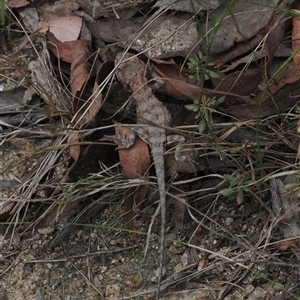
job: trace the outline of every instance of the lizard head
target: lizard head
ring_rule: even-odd
[[[115,61],[116,71],[116,75],[119,81],[126,87],[131,87],[131,85],[134,81],[134,78],[140,78],[140,76],[144,76],[145,66],[144,62],[143,62],[134,55],[129,53],[118,53],[116,56]]]

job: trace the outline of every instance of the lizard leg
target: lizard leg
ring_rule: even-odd
[[[151,76],[150,85],[151,89],[153,92],[155,91],[164,85],[165,82],[164,81],[155,71],[153,67],[154,66],[148,66],[148,68],[150,72]]]
[[[181,162],[186,161],[187,157],[181,153],[182,147],[185,141],[185,139],[183,136],[179,135],[170,135],[168,136],[167,137],[167,144],[177,143],[175,150],[175,157],[176,161],[177,161]]]
[[[121,146],[116,148],[116,150],[121,149],[127,149],[131,147],[134,144],[135,140],[135,133],[132,131],[129,132],[131,133],[127,136],[117,135],[104,135],[102,139],[101,137],[101,140],[106,141],[114,141],[112,142],[119,141],[121,144]]]
[[[190,157],[192,157],[193,156],[191,152],[190,151],[188,152],[184,149],[183,148],[184,142],[185,144],[185,139],[183,136],[179,135],[171,135],[167,136],[167,143],[169,144],[173,143],[177,143],[176,147],[175,148],[175,160],[179,162],[182,165],[186,162],[190,164],[195,173],[196,173],[196,170],[195,165],[198,165],[198,163]],[[183,154],[185,151],[186,155]]]
[[[136,134],[145,141],[149,140],[148,139],[148,133],[144,130],[141,128],[137,128],[133,127],[130,131],[130,133],[125,135],[119,135],[121,134],[115,135],[104,135],[102,139],[100,140],[114,141],[118,140],[121,144],[121,146],[117,147],[116,150],[123,149],[128,149],[132,146],[134,145]]]
[[[134,127],[133,130],[142,140],[148,144],[149,144],[149,135],[148,133],[144,128],[140,127]]]

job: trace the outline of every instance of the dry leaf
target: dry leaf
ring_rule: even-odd
[[[295,65],[299,63],[300,61],[300,18],[294,16],[293,19],[292,39],[292,51],[296,54],[293,59]],[[297,2],[295,3],[296,7],[294,7],[295,10],[299,10],[298,11],[299,14],[300,4],[299,2]]]
[[[274,244],[275,248],[281,251],[284,251],[289,248],[293,248],[295,250],[299,252],[300,251],[299,247],[295,244],[295,241],[291,240],[282,240],[284,241],[280,241]]]
[[[299,214],[299,197],[287,191],[284,184],[288,184],[296,181],[295,175],[289,175],[285,177],[284,183],[280,178],[272,178],[270,182],[271,200],[274,217],[280,220],[278,226],[284,237],[287,241],[281,241],[276,247],[281,250],[284,250],[288,247],[290,247],[298,259],[300,259],[300,255],[298,246],[296,244],[300,229],[299,222],[300,219]],[[288,239],[294,238],[292,240],[288,240]]]
[[[71,68],[71,79],[70,88],[73,95],[76,95],[76,97],[80,97],[83,92],[83,88],[89,78],[90,74],[91,67],[89,62],[88,61],[88,57],[90,56],[90,52],[87,41],[81,40],[79,41],[73,45],[74,47],[72,54],[73,54]],[[73,112],[77,112],[76,108]]]
[[[15,205],[15,202],[11,202],[5,203],[6,202],[1,202],[0,205],[0,220],[7,220],[9,217]]]
[[[6,2],[6,6],[7,5],[9,6],[7,7],[14,8],[24,7],[30,4],[30,2],[26,0],[9,0]]]
[[[181,200],[184,200],[182,201],[175,199],[173,200],[175,201],[174,206],[174,220],[176,229],[179,230],[179,231],[183,229],[184,217],[187,211],[187,207],[188,199],[189,198],[185,197]]]
[[[70,156],[74,159],[75,163],[78,159],[80,154],[80,146],[78,145],[72,145],[70,148]],[[78,141],[79,135],[79,133],[77,132],[72,132],[74,133],[70,133],[68,137],[68,143],[72,143],[76,141]]]
[[[225,93],[220,91],[205,88],[188,83],[188,75],[191,72],[187,69],[174,64],[175,63],[166,62],[159,60],[153,60],[154,62],[153,66],[155,71],[160,77],[164,79],[164,84],[156,91],[160,93],[168,95],[178,100],[187,100],[194,101],[195,99],[199,99],[204,95],[211,98],[214,97],[218,98]],[[235,96],[242,101],[244,97]]]
[[[78,42],[77,41],[73,41],[64,43],[55,38],[53,34],[49,33],[47,35],[47,46],[57,58],[69,63],[72,63],[73,55],[74,43]]]
[[[35,32],[38,33],[45,33],[49,30],[60,42],[74,41],[78,39],[81,30],[82,22],[82,18],[74,16],[69,16],[67,17],[62,17],[53,19],[47,22],[42,24],[42,26]]]
[[[74,16],[70,16],[68,17],[62,17],[53,19],[48,22],[42,24],[40,28],[35,31],[30,35],[30,39],[36,35],[41,34],[46,34],[48,31],[55,36],[55,38],[61,42],[74,41],[78,39],[81,30],[82,24],[82,19],[78,17]],[[19,46],[19,50],[23,48],[29,40],[25,39]]]
[[[131,148],[127,149],[119,149],[119,153],[120,163],[122,167],[122,175],[123,179],[129,179],[146,178],[147,183],[136,188],[132,188],[125,191],[123,196],[124,200],[124,204],[126,208],[127,213],[126,215],[129,229],[134,230],[133,220],[134,214],[132,207],[137,205],[144,200],[147,194],[148,190],[149,168],[151,163],[149,149],[147,144],[140,138],[136,135],[135,143]],[[116,137],[122,137],[128,139],[131,133],[131,128],[127,127],[122,127],[121,123],[115,123],[115,129]],[[122,143],[117,139],[115,139],[116,144],[120,147],[122,147]],[[133,237],[137,244],[139,244],[135,234],[133,232]]]

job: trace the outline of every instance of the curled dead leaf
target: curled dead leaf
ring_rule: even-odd
[[[295,16],[293,18],[292,41],[292,50],[295,55],[293,58],[294,63],[295,65],[299,63],[300,61],[300,52],[299,54],[300,48],[300,18]],[[295,3],[296,7],[294,7],[294,8],[297,13],[299,13],[300,6],[299,2],[297,2]]]
[[[59,41],[64,42],[77,40],[79,36],[81,30],[82,22],[82,18],[75,16],[69,16],[67,17],[61,17],[53,19],[47,22],[42,24],[42,26],[35,32],[38,33],[45,33],[49,30]]]
[[[80,146],[78,145],[72,145],[70,148],[70,155],[76,163],[77,159],[78,160],[80,153]],[[74,132],[70,134],[69,133],[68,139],[68,143],[73,143],[77,141],[78,141],[79,135],[79,133],[78,132]]]
[[[129,230],[134,230],[133,220],[134,214],[133,207],[135,207],[144,200],[147,194],[148,190],[149,168],[151,164],[150,155],[149,149],[147,144],[140,138],[136,136],[134,145],[128,149],[120,149],[118,151],[119,153],[120,163],[122,167],[122,175],[123,179],[132,179],[145,178],[147,183],[127,190],[123,193],[124,205],[125,205],[127,214],[126,214],[128,226]],[[128,139],[132,132],[130,127],[124,127],[119,123],[115,123],[115,138],[114,140],[117,146],[121,148],[123,146],[119,138],[121,137],[128,140]],[[135,233],[133,233],[133,237],[136,243],[139,244],[137,239]]]
[[[281,251],[284,251],[289,248],[293,248],[295,250],[300,252],[300,248],[296,245],[294,240],[283,240],[278,242],[274,244],[275,248]]]

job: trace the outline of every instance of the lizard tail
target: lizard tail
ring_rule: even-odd
[[[163,274],[164,258],[165,257],[164,252],[165,238],[166,216],[166,198],[165,177],[164,162],[163,153],[152,153],[157,178],[159,194],[160,198],[161,216],[161,227],[160,246],[159,273],[157,291],[156,295],[156,299],[159,299],[159,295],[160,291],[162,278]]]

